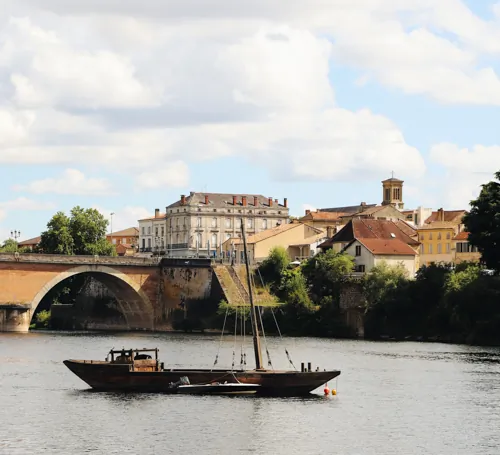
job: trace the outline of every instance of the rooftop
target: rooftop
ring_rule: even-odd
[[[438,221],[436,221],[429,224],[425,224],[419,227],[418,226],[418,231],[424,230],[453,229],[458,226],[456,222]]]
[[[407,229],[402,230],[394,221],[366,218],[356,218],[351,220],[338,232],[330,239],[319,246],[325,248],[330,247],[335,243],[348,243],[355,239],[365,238],[393,239],[398,239],[408,245],[418,246],[419,242],[406,233]]]
[[[18,246],[27,246],[36,245],[40,242],[41,238],[41,236],[39,236],[34,238],[28,239],[18,243]]]
[[[453,240],[464,241],[468,241],[469,236],[469,232],[465,231],[463,231],[459,233],[453,238]]]
[[[246,206],[258,208],[280,208],[286,210],[288,210],[286,199],[284,199],[281,205],[277,199],[256,194],[213,193],[192,192],[188,195],[183,197],[171,205],[167,206],[167,209],[183,206],[200,206],[207,205],[205,201],[208,201],[208,205],[215,208],[231,207],[236,206],[241,207],[246,205]]]
[[[351,214],[360,212],[368,208],[376,207],[378,205],[376,204],[367,204],[363,202],[361,204],[352,206],[337,207],[331,208],[324,208],[317,210],[320,212],[341,212],[345,214]]]
[[[311,211],[311,212],[306,214],[304,217],[300,218],[300,220],[326,221],[338,221],[343,216],[347,214],[343,212],[333,212]]]
[[[107,234],[107,236],[127,237],[131,237],[138,236],[139,234],[139,229],[136,227],[131,227],[126,229],[114,232]]]
[[[290,223],[286,224],[283,224],[270,229],[265,230],[252,235],[248,236],[247,241],[248,244],[254,244],[280,234],[287,231],[298,228],[303,228],[306,226],[313,230],[317,234],[322,234],[322,231],[311,226],[303,223]],[[243,243],[242,239],[239,238],[233,243],[238,244]]]
[[[417,254],[414,249],[404,242],[398,239],[390,239],[358,238],[357,240],[367,248],[372,254],[377,255],[397,255],[414,256]]]
[[[433,211],[430,217],[428,217],[425,221],[426,224],[433,223],[438,221],[453,222],[457,224],[461,223],[464,216],[467,212],[466,210],[454,210],[450,211],[442,210]]]

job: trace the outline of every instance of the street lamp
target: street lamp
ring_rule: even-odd
[[[16,243],[16,252],[17,250],[18,245],[17,243],[17,239],[21,236],[21,232],[16,230],[12,230],[14,231],[11,231],[11,237],[13,237]]]

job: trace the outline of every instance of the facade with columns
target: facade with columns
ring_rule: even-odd
[[[242,218],[245,224],[246,232],[250,235],[289,222],[289,211],[286,197],[281,203],[276,199],[259,195],[252,195],[192,192],[188,195],[182,195],[178,201],[166,207],[165,212],[161,213],[159,209],[155,209],[155,217],[139,220],[139,252],[146,255],[155,254],[180,257],[212,256],[219,256],[222,250],[222,245],[227,239],[240,236]]]

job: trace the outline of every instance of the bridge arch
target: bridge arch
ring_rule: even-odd
[[[85,274],[94,278],[103,284],[113,293],[124,316],[129,329],[154,330],[154,307],[149,298],[141,288],[141,285],[129,277],[124,273],[111,267],[95,264],[75,267],[60,273],[45,284],[35,296],[31,304],[31,315],[34,315],[38,306],[47,293],[60,283],[65,280],[75,275]]]

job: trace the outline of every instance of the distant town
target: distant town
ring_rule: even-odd
[[[243,259],[243,248],[241,236],[241,221],[245,223],[250,262],[254,264],[262,262],[274,247],[284,247],[291,262],[299,263],[329,249],[354,257],[355,273],[365,274],[383,261],[391,265],[403,265],[409,276],[414,276],[420,267],[434,263],[455,264],[480,260],[480,253],[469,243],[463,220],[466,210],[451,210],[420,207],[409,209],[404,205],[404,181],[392,177],[381,182],[381,203],[361,202],[357,205],[306,210],[303,216],[296,218],[289,216],[288,200],[251,194],[231,194],[191,192],[182,196],[163,210],[156,208],[150,217],[138,220],[139,225],[107,234],[107,241],[115,246],[117,255],[144,257],[210,258],[231,260],[240,263]],[[35,248],[40,241],[40,236],[19,243],[19,247],[29,250]]]

